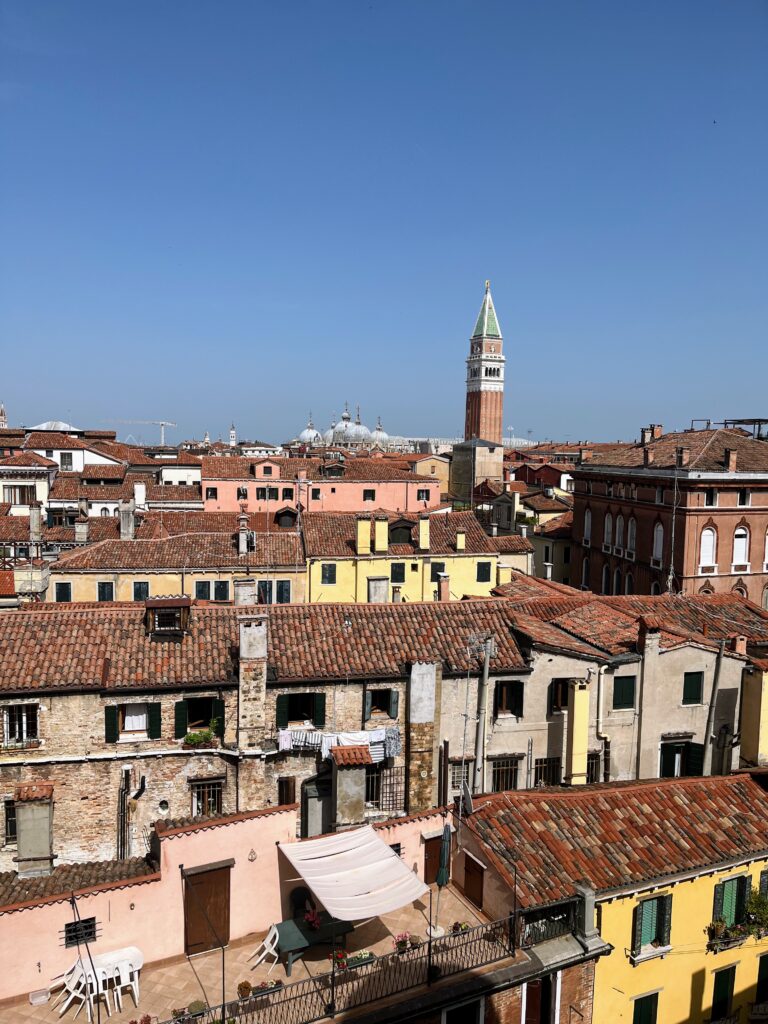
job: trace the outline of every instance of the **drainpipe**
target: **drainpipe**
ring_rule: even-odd
[[[484,657],[483,666],[478,693],[478,714],[476,727],[475,748],[475,765],[474,770],[473,793],[479,793],[483,792],[485,756],[485,736],[487,712],[487,700],[489,665],[493,640],[489,637],[484,644]]]
[[[610,760],[611,744],[610,736],[603,732],[603,679],[607,666],[602,664],[598,669],[597,716],[596,735],[598,740],[602,741],[603,747],[603,782],[610,782],[610,776],[611,764]],[[590,669],[588,674],[590,675],[594,670]]]
[[[716,701],[719,686],[722,663],[726,644],[725,639],[721,639],[717,656],[710,700],[705,730],[702,774],[707,777],[712,774],[713,729]]]

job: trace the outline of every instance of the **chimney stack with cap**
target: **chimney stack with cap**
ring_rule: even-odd
[[[644,448],[643,453],[643,463],[645,467],[652,465],[654,461],[654,451],[649,448]]]
[[[75,543],[78,545],[87,545],[89,540],[89,520],[87,516],[78,516],[75,522],[74,530],[75,536]]]
[[[676,466],[679,468],[686,468],[690,463],[690,447],[676,447]]]
[[[726,471],[730,473],[736,472],[737,464],[737,452],[735,449],[727,448],[725,450],[725,459],[724,459]]]
[[[121,501],[119,508],[120,532],[120,540],[133,540],[135,532],[135,507],[133,502],[129,501]]]
[[[238,517],[238,554],[241,555],[247,554],[248,550],[249,524],[249,518],[245,506],[241,505]]]
[[[650,426],[641,428],[641,443],[644,447],[651,441],[652,437],[652,428]]]
[[[356,551],[358,555],[365,556],[370,555],[371,551],[371,528],[370,517],[366,514],[360,514],[356,520]]]
[[[29,522],[30,542],[31,546],[39,548],[42,543],[42,507],[39,501],[33,501],[30,505]],[[39,554],[39,550],[36,552],[31,552],[32,555]]]
[[[743,635],[735,635],[730,638],[730,644],[732,652],[738,655],[745,656],[747,655],[747,637]]]
[[[660,424],[651,424],[652,439],[656,440],[662,437],[663,433],[663,426]]]
[[[428,515],[423,515],[419,517],[418,527],[419,529],[419,549],[422,551],[429,551],[430,547],[430,519]]]
[[[438,581],[437,600],[440,602],[450,602],[450,575],[446,573],[440,573],[438,576]]]

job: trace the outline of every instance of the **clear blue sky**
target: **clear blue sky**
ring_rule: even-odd
[[[242,435],[279,441],[301,429],[310,407],[321,428],[348,398],[372,427],[378,413],[390,432],[448,434],[463,430],[464,361],[485,278],[490,277],[508,354],[505,424],[544,437],[608,439],[635,436],[644,421],[684,427],[693,416],[765,415],[768,360],[768,4],[763,0],[654,0],[645,3],[506,0],[226,0],[118,3],[3,0],[0,28],[0,395],[15,423],[58,417],[95,428],[116,418],[167,418],[180,423],[169,439],[224,433],[233,418]],[[150,439],[157,429],[121,427]]]

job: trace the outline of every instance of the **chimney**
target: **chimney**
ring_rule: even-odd
[[[440,602],[450,602],[450,575],[446,573],[438,573],[438,579],[437,600]]]
[[[491,536],[495,538],[498,534],[498,524],[494,522],[491,525]]]
[[[429,551],[430,547],[430,521],[429,516],[424,515],[419,517],[418,527],[419,525],[419,549],[422,551]]]
[[[644,616],[639,619],[639,624],[637,646],[638,652],[645,655],[654,654],[658,654],[660,641],[660,620],[654,616]]]
[[[520,523],[518,527],[518,531],[520,536],[524,538],[527,537],[528,528],[528,524],[524,524]]]
[[[730,638],[730,648],[732,652],[738,655],[745,656],[747,655],[747,637],[743,635],[735,635]]]
[[[244,506],[241,506],[241,510],[238,516],[238,554],[241,555],[247,554],[248,550],[249,524],[249,518]]]
[[[385,553],[388,551],[389,527],[388,517],[385,515],[377,515],[374,519],[374,551],[377,553]]]
[[[579,679],[570,679],[569,684],[568,711],[566,745],[566,757],[564,783],[572,785],[585,785],[587,780],[587,759],[589,740],[589,688],[587,680]]]
[[[370,518],[366,515],[359,515],[356,521],[356,551],[358,555],[369,555],[371,552],[371,541]]]
[[[14,797],[17,833],[17,870],[20,878],[30,878],[50,875],[53,867],[52,839],[53,783],[47,782],[19,784],[15,790]]]
[[[733,449],[725,448],[724,459],[725,468],[727,472],[736,472],[737,464],[737,451]]]
[[[76,519],[74,528],[75,542],[78,545],[87,545],[89,541],[89,520],[87,516],[80,516]]]
[[[257,580],[248,578],[234,580],[234,602],[235,606],[241,606],[254,605],[258,604],[258,591]]]
[[[464,530],[458,530],[456,534],[455,549],[457,552],[466,550],[466,534]]]
[[[676,466],[679,468],[683,468],[688,466],[690,462],[690,447],[676,447]]]
[[[398,584],[392,586],[392,603],[400,603],[402,600],[402,585]]]
[[[42,543],[42,507],[39,501],[34,501],[30,504],[29,521],[30,544],[39,547]]]
[[[138,481],[134,483],[134,503],[136,508],[145,508],[147,500],[147,489],[146,482],[142,481]]]
[[[120,534],[120,540],[133,540],[135,531],[135,507],[133,502],[127,501],[121,501],[119,508]]]
[[[543,566],[544,570],[544,579],[548,580],[552,580],[553,563],[549,562],[545,562]]]
[[[250,748],[261,749],[268,729],[273,736],[276,732],[275,711],[269,712],[270,717],[267,721],[266,685],[268,657],[268,614],[238,615],[238,637],[239,641],[238,662],[239,699],[238,708],[237,745],[242,750]]]
[[[551,485],[546,485],[544,488],[544,492],[545,496],[550,498],[554,497],[554,487]]]
[[[651,424],[651,428],[652,438],[654,440],[661,438],[663,434],[663,426],[660,424]]]
[[[644,448],[643,453],[643,465],[647,467],[653,464],[654,460],[654,451],[649,448]]]
[[[410,813],[415,814],[435,807],[438,799],[438,786],[440,739],[442,732],[441,715],[442,693],[442,678],[441,663],[415,662],[410,667],[406,696],[407,722],[405,729],[405,759],[407,778],[406,782]]]
[[[579,448],[579,458],[580,464],[591,460],[593,455],[592,449],[585,447]]]
[[[85,498],[79,498],[78,501],[78,515],[84,516],[88,517],[88,500]]]
[[[647,446],[650,442],[652,438],[652,429],[650,426],[641,428],[640,438],[642,446]]]

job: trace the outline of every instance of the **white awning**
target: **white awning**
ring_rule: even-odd
[[[362,920],[391,912],[414,901],[428,892],[428,888],[370,826],[358,828],[298,843],[281,845],[282,851],[313,893],[331,915],[341,920],[350,921]]]

